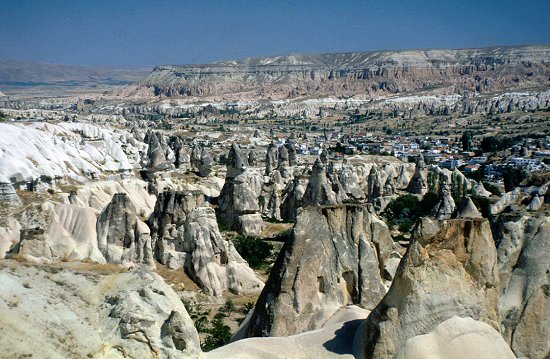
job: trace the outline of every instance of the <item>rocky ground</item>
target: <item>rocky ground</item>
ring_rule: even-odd
[[[479,141],[484,136],[535,136],[543,148],[549,129],[546,47],[476,50],[376,53],[274,58],[215,64],[211,68],[233,79],[211,86],[193,77],[200,68],[157,67],[146,81],[114,93],[77,98],[19,99],[0,97],[0,357],[91,358],[515,358],[544,359],[550,355],[549,247],[550,243],[549,175],[540,171],[529,174],[506,193],[502,185],[475,180],[459,170],[442,168],[420,155],[404,161],[390,154],[344,153],[356,136],[370,136],[382,145],[389,140],[416,138],[422,146],[427,136],[439,141],[472,132]],[[277,82],[266,94],[249,99],[258,88],[239,93],[247,100],[228,105],[225,96],[241,83],[232,74],[236,68],[254,72],[268,70],[274,76],[287,67],[293,71],[287,82]],[[435,69],[442,70],[451,85],[443,89],[428,81]],[[330,75],[331,60],[352,71]],[[378,85],[367,96],[354,90],[365,83]],[[298,92],[320,82],[319,90],[288,95],[289,85]],[[533,74],[528,75],[519,55],[532,59]],[[434,60],[459,58],[459,66]],[[309,77],[295,86],[306,69]],[[476,92],[462,92],[464,83]],[[172,78],[176,70],[188,76]],[[354,97],[339,96],[353,91]]]

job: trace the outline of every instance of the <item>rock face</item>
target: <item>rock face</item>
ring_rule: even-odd
[[[111,201],[99,215],[96,228],[98,237],[98,248],[108,263],[141,263],[150,265],[154,265],[151,240],[143,224],[138,224],[140,221],[136,214],[135,207],[125,193],[120,193],[114,195]]]
[[[0,263],[0,280],[3,284],[3,289],[0,293],[0,345],[4,357],[23,357],[38,353],[44,358],[153,358],[195,358],[200,354],[199,337],[191,319],[177,294],[156,274],[140,269],[121,272],[112,266],[103,267],[97,264],[75,263],[64,263],[55,265],[23,266],[13,261],[6,260]],[[63,318],[52,323],[52,318]]]
[[[544,84],[550,71],[547,64],[550,51],[547,46],[529,46],[525,47],[501,47],[478,49],[442,50],[418,50],[324,54],[311,55],[297,54],[273,57],[249,58],[238,61],[222,62],[208,65],[190,66],[157,66],[150,75],[134,87],[147,89],[156,96],[207,96],[239,93],[245,85],[252,92],[263,91],[264,95],[274,98],[286,98],[291,91],[303,94],[358,94],[372,91],[391,92],[409,91],[435,85],[448,87],[449,92],[460,93],[466,87],[483,91],[515,88],[535,82]],[[528,70],[533,72],[531,76],[524,75]]]
[[[304,208],[300,210],[291,238],[284,246],[271,272],[267,283],[243,332],[245,337],[264,336],[285,336],[319,328],[341,307],[351,304],[356,304],[368,309],[374,307],[385,293],[386,289],[383,283],[384,273],[384,266],[390,255],[393,244],[389,231],[385,224],[377,218],[372,209],[359,206],[337,206]]]
[[[550,261],[550,217],[534,217],[524,216],[519,218],[501,218],[497,231],[500,285],[502,295],[500,304],[505,338],[514,352],[518,357],[539,358],[547,358],[550,354],[550,279],[548,270]]]
[[[253,182],[252,174],[247,170],[247,162],[237,145],[233,144],[229,152],[228,158],[227,171],[225,182],[218,199],[220,220],[229,227],[237,230],[242,234],[247,236],[251,235],[258,236],[263,228],[263,222],[259,213],[258,194],[251,188],[250,183]]]
[[[91,208],[87,208],[66,204],[58,204],[51,213],[50,226],[48,234],[49,239],[49,243],[56,257],[61,259],[76,260],[83,260],[88,259],[100,263],[105,263],[105,258],[99,250],[98,245],[96,227],[96,212]]]
[[[433,332],[442,323],[455,316],[468,317],[488,324],[498,331],[500,327],[498,307],[499,296],[498,289],[499,282],[496,251],[489,224],[486,220],[452,220],[437,222],[424,217],[417,226],[411,243],[400,264],[391,287],[386,295],[369,316],[363,328],[363,333],[365,340],[362,355],[366,358],[382,358],[405,357],[403,352],[406,345],[411,338]]]

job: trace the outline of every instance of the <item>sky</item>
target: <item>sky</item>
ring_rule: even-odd
[[[0,0],[0,59],[35,61],[49,63],[109,67],[145,67],[162,64],[194,64],[256,56],[295,53],[310,53],[439,48],[462,48],[530,44],[550,44],[550,0],[533,1],[481,0],[477,1],[429,0],[344,1],[306,0],[283,1],[243,0],[208,1],[142,0]]]

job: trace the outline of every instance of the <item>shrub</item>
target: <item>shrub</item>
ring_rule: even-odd
[[[214,318],[214,319],[211,323],[211,328],[208,329],[208,334],[201,346],[204,351],[209,351],[215,349],[224,345],[228,344],[231,338],[231,332],[230,327],[225,324],[224,319],[225,316],[218,313]]]
[[[262,269],[268,265],[267,260],[271,255],[271,251],[273,250],[273,246],[271,243],[267,242],[255,237],[237,237],[233,242],[236,249],[239,253],[248,263],[252,268],[257,269]]]
[[[498,186],[492,184],[488,182],[483,182],[483,185],[486,190],[490,192],[494,195],[499,196],[501,195],[501,192]]]

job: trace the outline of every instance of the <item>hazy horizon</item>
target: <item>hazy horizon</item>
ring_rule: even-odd
[[[283,55],[293,53],[306,54],[444,48],[474,48],[500,46],[550,45],[550,22],[546,16],[550,11],[550,1],[515,2],[511,1],[477,3],[473,1],[452,2],[427,0],[418,5],[403,1],[370,2],[366,1],[350,1],[345,4],[327,1],[278,2],[258,1],[144,1],[43,1],[39,2],[6,0],[3,4],[0,19],[3,26],[0,42],[0,59],[4,61],[23,61],[92,67],[125,68],[147,68],[167,64],[199,64],[250,57]]]

